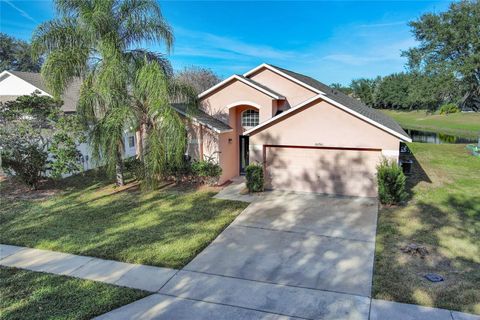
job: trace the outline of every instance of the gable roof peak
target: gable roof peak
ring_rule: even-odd
[[[50,93],[40,73],[36,72],[16,71],[7,71],[11,74],[14,75],[19,78],[32,85],[44,92],[50,95]]]
[[[324,94],[324,92],[323,92],[314,86],[311,86],[307,81],[303,81],[297,77],[293,76],[289,74],[291,71],[265,63],[262,64],[247,72],[243,75],[244,77],[248,78],[253,74],[262,69],[265,68],[274,72],[288,79],[293,82],[297,83],[297,84],[306,88],[317,94]],[[292,72],[298,76],[302,75]],[[289,72],[284,72],[287,71]]]
[[[71,82],[65,89],[61,97],[63,101],[63,105],[61,109],[65,112],[75,112],[79,98],[80,94],[81,82],[80,78],[74,78]],[[52,96],[51,92],[48,88],[45,82],[41,73],[36,72],[12,71],[6,70],[6,72],[26,82],[49,95]]]
[[[207,95],[222,87],[233,80],[237,80],[267,95],[276,100],[282,100],[286,98],[282,95],[259,83],[242,75],[233,74],[233,75],[224,80],[210,88],[201,93],[196,97],[201,98]]]
[[[329,100],[335,104],[344,108],[351,113],[370,122],[371,123],[390,132],[406,141],[411,141],[411,140],[407,133],[401,128],[399,124],[387,115],[368,106],[362,102],[345,94],[342,92],[332,88],[325,84],[311,77],[286,69],[265,63],[245,73],[244,76],[247,77],[261,69],[266,68],[283,76],[310,89],[317,93],[317,97],[327,101]]]

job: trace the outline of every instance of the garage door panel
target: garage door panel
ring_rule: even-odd
[[[377,191],[375,174],[377,165],[380,155],[380,151],[352,150],[295,148],[271,147],[267,149],[266,169],[266,179],[267,187],[275,189],[310,192],[358,196],[376,196]]]

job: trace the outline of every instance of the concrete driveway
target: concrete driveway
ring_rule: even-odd
[[[284,319],[290,318],[311,319],[368,319],[373,266],[377,209],[377,200],[369,198],[342,198],[321,196],[309,194],[280,194],[273,193],[255,201],[199,255],[160,289],[159,293],[104,315],[103,319],[125,319],[129,318],[156,319]]]

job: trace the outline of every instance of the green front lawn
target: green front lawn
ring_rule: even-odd
[[[246,207],[245,203],[221,200],[211,198],[218,191],[211,188],[191,188],[168,187],[159,191],[142,192],[133,188],[123,190],[113,189],[112,184],[90,175],[85,177],[79,176],[64,180],[58,188],[66,191],[45,200],[31,199],[24,200],[0,198],[2,205],[0,209],[0,243],[38,248],[104,258],[126,262],[176,268],[181,268],[204,248]]]
[[[411,111],[380,110],[395,119],[403,128],[437,132],[447,134],[471,137],[478,137],[480,134],[480,113],[460,113],[445,115],[440,115],[438,114],[428,115],[425,110]]]
[[[149,295],[147,292],[86,280],[83,280],[69,277],[29,271],[12,268],[0,267],[0,319],[18,320],[39,319],[89,319]]]
[[[440,145],[412,143],[410,147],[418,164],[415,169],[415,174],[408,178],[411,198],[406,206],[380,209],[378,224],[373,292],[375,298],[457,310],[480,314],[480,158],[473,157],[465,149],[465,145]],[[425,246],[429,253],[425,258],[404,253],[399,249],[411,243]],[[437,273],[446,278],[444,282],[432,283],[423,278],[426,273]]]

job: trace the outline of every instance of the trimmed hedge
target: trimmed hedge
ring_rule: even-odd
[[[220,165],[211,161],[201,160],[203,161],[194,161],[191,165],[192,173],[194,177],[199,177],[202,182],[206,182],[211,185],[213,185],[217,183],[220,176],[222,172]]]
[[[405,188],[406,178],[401,168],[395,161],[391,161],[384,159],[377,167],[378,192],[380,203],[387,205],[394,205],[400,203],[406,199],[406,195]]]
[[[192,161],[186,158],[182,163],[173,165],[167,165],[163,178],[169,180],[173,180],[177,182],[182,181],[205,183],[212,185],[216,185],[222,172],[220,165],[215,162],[210,160]],[[132,157],[124,161],[125,170],[138,180],[144,180],[144,165],[142,161],[134,157]]]
[[[263,168],[261,165],[257,164],[251,164],[246,167],[246,185],[249,192],[260,192],[264,190],[264,181]]]

